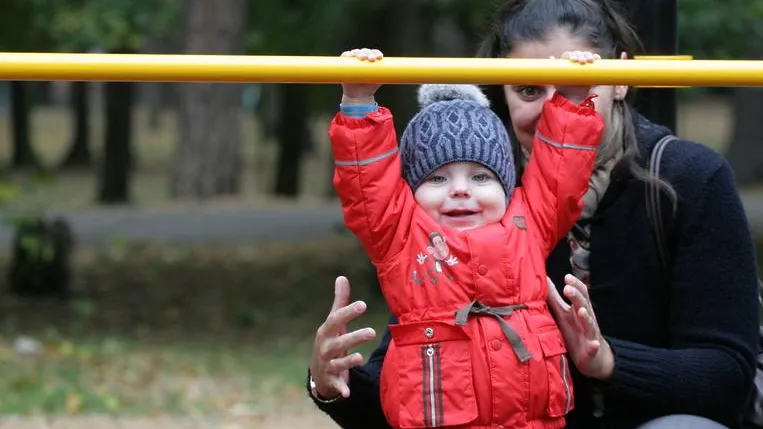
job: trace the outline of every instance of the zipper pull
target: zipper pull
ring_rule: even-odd
[[[427,354],[427,356],[432,357],[434,354],[434,347],[431,345],[429,345],[426,352]]]

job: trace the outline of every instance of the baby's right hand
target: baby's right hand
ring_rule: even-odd
[[[359,84],[353,83],[351,84],[342,84],[343,92],[343,104],[372,104],[375,93],[381,85],[379,84]],[[376,49],[370,49],[364,48],[362,49],[355,49],[343,52],[341,57],[354,57],[359,60],[372,62],[383,59],[383,53]]]

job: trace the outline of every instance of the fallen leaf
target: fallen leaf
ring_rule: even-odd
[[[78,394],[74,393],[70,393],[67,395],[66,406],[67,412],[70,414],[77,414],[80,410],[82,406],[82,398]]]

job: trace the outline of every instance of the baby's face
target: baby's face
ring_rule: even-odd
[[[479,164],[470,162],[454,162],[442,166],[429,175],[414,193],[417,203],[438,223],[457,230],[465,230],[500,221],[506,211],[507,205],[506,196],[502,185],[494,173],[489,169]]]

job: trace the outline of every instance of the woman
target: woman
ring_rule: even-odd
[[[568,428],[740,427],[740,418],[752,386],[758,331],[756,271],[753,243],[730,166],[714,152],[698,144],[679,140],[668,144],[662,157],[660,178],[650,177],[645,166],[652,149],[670,131],[634,113],[625,102],[630,89],[624,86],[600,87],[597,108],[608,122],[581,220],[546,261],[550,278],[573,303],[569,309],[555,293],[549,298],[565,336],[574,370],[575,408],[568,417]],[[499,14],[492,34],[486,39],[480,56],[520,58],[556,58],[566,51],[589,51],[609,59],[637,51],[638,40],[623,18],[604,0],[509,0]],[[388,333],[365,365],[359,354],[346,351],[376,336],[369,328],[346,333],[347,323],[366,310],[363,302],[349,303],[349,283],[343,277],[337,280],[333,309],[317,333],[307,388],[317,405],[345,429],[387,427],[379,402],[379,373],[389,339]],[[511,85],[485,88],[494,109],[504,121],[516,144],[516,159],[527,159],[542,103],[558,89],[552,86]],[[645,206],[647,186],[660,186],[670,264],[663,268]],[[582,338],[573,312],[580,311],[592,321]],[[564,276],[571,273],[586,284]],[[569,93],[576,88],[558,88]]]

